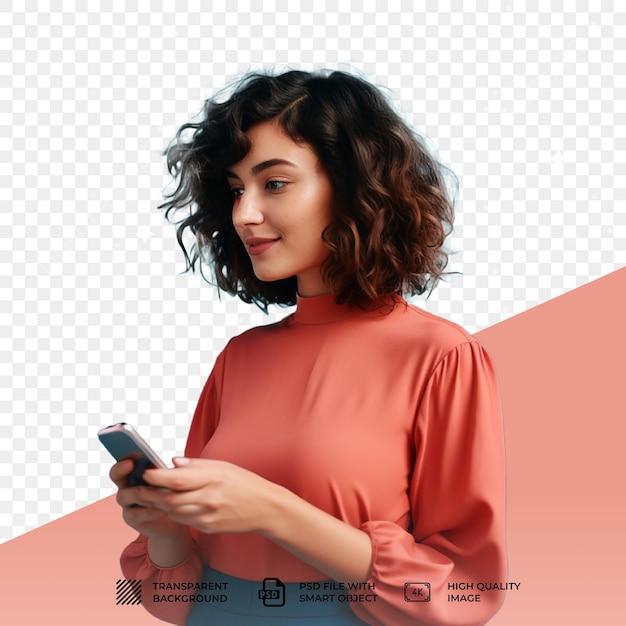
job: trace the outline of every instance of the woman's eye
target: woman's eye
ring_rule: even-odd
[[[231,189],[231,193],[232,193],[234,197],[238,197],[242,195],[243,193],[243,189],[239,188],[235,188]]]
[[[272,191],[276,191],[282,189],[287,183],[283,181],[280,181],[277,180],[273,181],[269,181],[266,185],[267,188]]]

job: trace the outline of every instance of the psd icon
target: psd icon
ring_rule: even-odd
[[[404,590],[404,598],[406,602],[430,602],[430,583],[426,582],[413,582],[411,583],[405,583]]]
[[[262,589],[258,591],[258,598],[262,600],[265,607],[280,607],[285,605],[285,587],[281,580],[277,578],[265,578],[263,581],[263,585]]]

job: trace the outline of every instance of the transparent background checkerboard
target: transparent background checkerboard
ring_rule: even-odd
[[[0,12],[0,122],[2,167],[0,171],[0,355],[0,540],[8,539],[114,492],[107,475],[111,461],[94,436],[99,427],[123,419],[134,424],[165,458],[181,453],[195,402],[217,354],[229,338],[248,327],[273,321],[287,312],[275,309],[269,316],[223,295],[221,300],[198,276],[181,274],[184,264],[172,230],[156,207],[167,179],[161,153],[177,128],[198,112],[204,98],[250,68],[328,68],[359,72],[386,90],[406,119],[436,146],[441,161],[454,169],[460,184],[450,270],[458,272],[419,305],[477,331],[626,265],[625,90],[617,84],[625,69],[625,7],[619,2],[346,2],[338,12],[333,2],[248,2],[210,2],[157,3],[102,2],[97,12],[86,12],[82,2],[38,2]]]

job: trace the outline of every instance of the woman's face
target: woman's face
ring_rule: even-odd
[[[253,126],[247,133],[252,147],[243,159],[229,168],[227,178],[234,195],[232,215],[233,224],[250,257],[255,274],[261,281],[274,281],[296,275],[299,296],[312,296],[330,292],[321,277],[321,265],[330,252],[322,239],[322,232],[330,222],[333,193],[331,182],[310,144],[294,142],[275,121],[266,121]]]

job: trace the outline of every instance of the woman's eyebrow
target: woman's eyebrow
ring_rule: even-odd
[[[295,164],[287,160],[278,158],[274,158],[262,162],[252,167],[251,172],[253,176],[257,175],[261,172],[271,167],[278,165],[285,165],[293,167],[297,167]],[[227,177],[235,178],[239,178],[237,174],[230,170],[227,170],[226,173]]]

